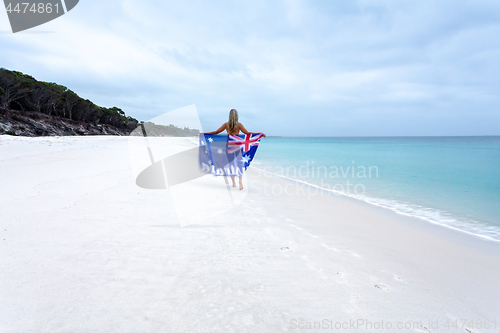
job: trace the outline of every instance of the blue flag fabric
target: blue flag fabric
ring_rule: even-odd
[[[200,133],[199,138],[199,161],[200,167],[203,172],[213,174],[219,176],[241,176],[247,169],[254,157],[260,141],[262,137],[262,133],[242,135],[217,135]]]

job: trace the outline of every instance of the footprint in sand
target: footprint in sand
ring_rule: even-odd
[[[356,295],[351,295],[347,297],[347,299],[349,303],[353,303],[357,302],[358,299],[359,301],[360,296]]]
[[[395,277],[394,277],[396,281],[401,283],[405,283],[405,281],[402,277],[395,275]]]
[[[290,248],[285,246],[283,247],[281,247],[281,251],[290,251]]]
[[[345,273],[340,271],[338,273],[337,271],[337,276],[340,277],[344,277],[345,275]]]
[[[417,328],[414,328],[414,331],[417,332],[432,333],[432,331],[431,331],[426,327],[421,324],[419,324]]]
[[[317,265],[311,262],[308,266],[311,269],[316,271],[320,273],[320,277],[323,279],[327,279],[327,277],[322,269]]]
[[[382,284],[374,284],[375,287],[379,289],[387,292],[391,290],[386,286]]]
[[[421,325],[415,330],[418,332],[423,332],[432,333],[432,331],[431,331],[426,327]]]
[[[319,272],[322,279],[327,279],[327,278],[323,270],[320,266],[313,262],[309,260],[309,257],[305,255],[301,255],[301,259],[302,259],[307,262],[307,267],[312,270],[318,271]]]
[[[312,263],[309,266],[310,269],[316,270],[320,272],[324,272],[323,271],[319,266]]]

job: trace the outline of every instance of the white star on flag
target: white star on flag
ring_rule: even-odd
[[[243,161],[245,163],[249,163],[250,159],[249,156],[246,155],[242,157],[241,161]]]
[[[211,138],[212,137],[208,138],[208,140],[211,144],[213,141],[213,139]]]
[[[217,154],[223,154],[223,151],[220,147],[217,152],[219,153]]]

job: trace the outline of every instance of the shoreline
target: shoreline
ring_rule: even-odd
[[[321,245],[327,248],[336,243],[334,252],[346,248],[357,254],[356,258],[364,258],[371,257],[376,266],[390,265],[394,270],[411,277],[421,285],[431,286],[435,293],[441,294],[443,288],[450,297],[468,301],[460,305],[463,311],[475,303],[478,311],[489,312],[491,318],[500,304],[500,291],[494,281],[500,279],[500,243],[480,236],[427,221],[418,217],[402,215],[395,211],[344,195],[328,194],[307,198],[303,196],[280,196],[270,195],[259,201],[262,203],[269,202],[267,206],[280,207],[285,216],[287,207],[299,207],[299,210],[291,209],[290,215],[294,215],[292,228],[297,228],[308,236],[323,241]],[[288,181],[274,177],[263,181],[274,184]],[[263,178],[253,172],[251,177]],[[427,312],[420,307],[419,311]],[[432,302],[428,306],[435,306]]]
[[[325,188],[315,184],[302,180],[270,172],[255,166],[250,166],[253,168],[263,173],[271,175],[273,177],[283,179],[289,181],[298,183],[318,189],[318,190],[334,194],[334,195],[343,196],[385,209],[387,209],[400,215],[420,219],[433,224],[477,237],[490,241],[496,242],[500,242],[500,237],[500,233],[495,233],[499,238],[497,238],[457,227],[438,221],[433,220],[430,218],[420,215],[416,212],[413,214],[399,210],[395,207],[375,202],[374,200],[382,200],[379,198],[372,197],[356,194],[352,194]],[[461,221],[453,217],[451,219],[461,224]],[[464,228],[467,227],[468,222],[464,222]],[[441,211],[434,210],[440,215]],[[486,224],[481,227],[488,227]],[[387,201],[389,199],[382,199]],[[477,221],[473,222],[482,223]]]

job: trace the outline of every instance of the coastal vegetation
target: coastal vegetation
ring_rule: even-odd
[[[130,135],[142,135],[156,137],[163,137],[167,136],[180,137],[185,137],[198,136],[199,130],[195,129],[191,129],[187,127],[180,128],[172,124],[168,125],[169,126],[160,125],[150,122],[141,122],[142,131],[135,131]]]
[[[115,106],[109,108],[96,105],[88,99],[84,99],[70,89],[58,83],[38,81],[33,77],[24,73],[0,68],[0,134],[29,136],[66,135],[128,135],[138,127],[147,127],[148,136],[197,136],[199,131],[187,128],[181,128],[174,125],[165,126],[154,124],[150,122],[140,122],[131,116],[127,116],[121,108]]]
[[[130,116],[126,116],[124,111],[117,107],[108,108],[99,106],[87,99],[82,98],[69,88],[56,83],[39,81],[29,75],[16,71],[0,68],[0,111],[2,115],[2,123],[12,120],[19,122],[28,120],[26,119],[52,121],[69,120],[66,125],[73,125],[90,124],[89,129],[98,125],[102,128],[108,127],[114,135],[120,133],[125,134],[137,127],[138,121]],[[44,135],[44,131],[41,127],[34,135]],[[11,128],[9,132],[19,132],[19,128]],[[75,131],[68,130],[68,134],[80,134]],[[10,127],[21,126],[21,124],[17,124]],[[30,126],[29,121],[26,125]]]

